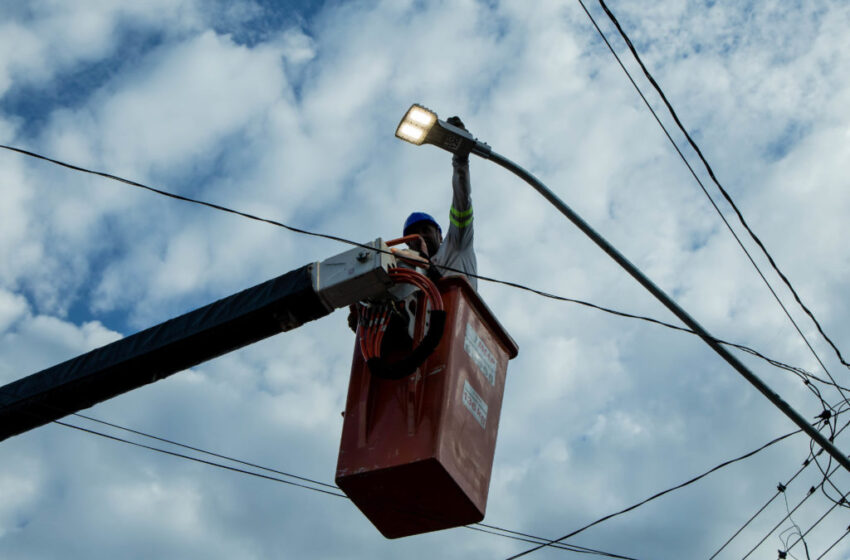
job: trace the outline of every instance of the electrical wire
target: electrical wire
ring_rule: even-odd
[[[489,527],[482,524],[475,524],[474,526],[470,525],[464,526],[464,528],[487,534],[503,537],[510,538],[517,541],[535,544],[543,544],[547,541],[538,537],[514,536],[524,534],[511,531],[506,532],[514,535],[492,531],[481,527]],[[549,547],[567,551],[625,560],[637,560],[636,558],[612,553],[590,548],[560,543]]]
[[[803,471],[811,465],[813,461],[813,455],[810,447],[810,454],[803,462],[796,472],[784,483],[778,483],[776,491],[770,499],[760,508],[730,537],[714,552],[708,560],[712,560],[719,554],[737,537],[748,527],[750,523],[758,517],[777,497],[785,492],[785,491]],[[850,420],[837,431],[833,437],[837,437],[840,433],[850,425]],[[824,451],[822,449],[817,452],[818,455]]]
[[[130,433],[211,456],[269,472],[279,474],[315,485],[311,486],[230,466],[220,463],[202,459],[156,447],[143,444],[80,426],[57,420],[52,422],[64,427],[153,451],[227,470],[334,496],[349,499],[337,486],[278,470],[185,444],[106,421],[80,414],[72,414],[78,417]],[[476,523],[464,527],[466,528],[510,539],[537,544],[546,544],[548,539],[492,525]],[[580,546],[559,543],[550,547],[562,550],[626,560],[637,560],[631,557]],[[314,486],[321,486],[338,491],[336,492],[322,489]]]
[[[758,448],[736,458],[724,462],[680,484],[657,493],[633,505],[616,512],[600,518],[584,526],[550,542],[557,543],[574,536],[594,526],[636,509],[667,494],[685,487],[698,481],[712,473],[732,464],[743,460],[753,456],[767,448],[803,431],[799,429],[776,438],[763,445]],[[506,560],[513,560],[536,551],[544,547],[541,545],[510,557]]]
[[[348,498],[343,494],[331,490],[340,491],[339,487],[312,479],[225,455],[131,428],[90,416],[71,412],[70,415],[136,435],[235,463],[295,479],[312,485],[302,484],[250,471],[136,442],[58,420],[51,421],[62,426],[100,437],[180,458],[235,472],[339,497]],[[594,554],[607,557],[634,560],[634,558],[585,547],[559,542],[533,535],[482,523],[476,523],[464,527],[471,529],[511,539],[547,547],[582,553]],[[608,517],[608,518],[624,513],[673,490],[683,487],[719,469],[749,457],[798,432],[792,432],[773,440],[760,448],[742,456],[723,463],[685,483],[658,494],[633,507]],[[321,486],[330,490],[315,487]]]
[[[54,406],[48,406],[53,410],[65,412],[69,415],[136,435],[235,463],[284,476],[314,485],[300,484],[274,477],[248,471],[212,461],[208,461],[156,447],[143,444],[80,426],[57,420],[50,422],[78,431],[172,456],[193,461],[242,474],[245,474],[318,492],[348,499],[338,486],[261,465],[172,440],[79,413],[68,413]],[[463,527],[511,539],[536,544],[547,543],[549,539],[496,526],[478,523]],[[630,560],[636,559],[591,548],[565,544],[547,545],[548,547],[569,551]],[[337,492],[324,490],[313,486],[324,487]],[[39,416],[36,412],[28,412],[32,415]]]
[[[809,555],[808,551],[808,547],[804,539],[806,535],[807,535],[839,505],[835,503],[811,526],[805,532],[800,535],[799,539],[790,545],[786,550],[786,552],[789,551],[800,542],[803,542],[806,551],[807,559]],[[850,492],[849,493],[844,494],[845,498]]]
[[[818,556],[816,560],[820,560],[825,557],[827,553],[828,553],[846,537],[850,532],[850,527],[849,525],[846,531],[831,545],[819,556]]]
[[[850,363],[846,362],[838,348],[826,334],[810,309],[805,305],[787,277],[779,268],[775,261],[763,243],[750,227],[729,194],[720,182],[698,146],[682,123],[660,86],[648,70],[628,36],[613,13],[608,7],[604,0],[598,0],[602,8],[615,26],[647,78],[661,98],[671,116],[704,166],[708,174],[723,196],[733,209],[741,224],[761,250],[768,260],[771,266],[791,292],[795,300],[811,319],[822,336],[833,349],[841,363],[846,367],[850,367]],[[780,300],[751,258],[750,259],[778,301]],[[791,316],[782,304],[783,309],[792,321]],[[805,338],[798,327],[799,334]],[[739,246],[744,247],[739,240]],[[708,197],[708,192],[703,189]],[[815,354],[814,349],[810,347]]]
[[[215,204],[171,193],[107,173],[90,170],[18,148],[0,145],[0,147],[74,170],[96,175],[150,191],[170,198],[198,204],[253,220],[263,222],[283,228],[293,232],[332,240],[374,251],[375,248],[337,236],[313,232]],[[479,279],[520,289],[553,299],[575,303],[623,317],[639,319],[677,330],[694,334],[692,330],[649,318],[609,309],[591,303],[552,294],[516,283],[478,275],[472,275]],[[839,391],[843,388],[834,382],[829,383],[803,370],[766,357],[762,354],[745,346],[718,340],[721,343],[738,348],[764,360],[773,365],[836,387]],[[751,453],[723,464],[681,485],[658,494],[639,504],[610,516],[609,518],[626,512],[662,495],[696,481],[723,466],[750,456],[764,448],[761,448]],[[218,464],[162,450],[163,452],[217,466]],[[572,534],[555,541],[540,542],[543,546],[568,538]],[[765,447],[796,433],[792,433],[768,443]],[[73,428],[98,433],[78,426],[67,425]],[[254,475],[276,480],[276,478],[254,473]],[[158,450],[149,446],[127,442],[142,447]],[[224,466],[224,468],[241,472],[243,470]],[[281,481],[286,483],[298,485],[289,481]],[[112,439],[123,440],[106,435]],[[586,530],[590,525],[578,531]],[[591,525],[605,520],[601,519]]]
[[[745,560],[767,540],[773,533],[775,531],[800,507],[813,495],[816,493],[816,487],[811,487],[804,498],[785,516],[744,556],[743,555],[742,560]],[[836,466],[835,470],[837,471],[841,466]]]
[[[59,420],[54,420],[53,423],[69,428],[95,435],[112,440],[172,456],[243,474],[298,487],[337,497],[348,498],[343,494],[294,482],[285,479],[230,466],[223,464],[152,446],[129,440]]]
[[[92,170],[20,148],[0,144],[1,148],[80,172],[102,177],[145,190],[170,198],[199,205],[252,220],[276,226],[292,232],[331,240],[375,252],[394,254],[380,249],[335,235],[309,231],[274,220],[265,218],[206,201],[183,196],[104,172]],[[616,316],[639,320],[696,336],[695,332],[688,328],[679,326],[649,317],[623,312],[578,299],[558,295],[511,281],[503,280],[483,275],[470,273],[441,265],[443,269],[453,272],[462,273],[482,281],[525,291],[548,299],[580,305]],[[771,358],[749,347],[715,338],[718,343],[737,348],[763,360],[769,364],[841,389],[849,390],[834,381],[830,382],[822,379],[802,369]]]
[[[577,0],[602,39],[658,124],[714,208],[717,213],[747,257],[773,296],[827,375],[838,388],[838,385],[819,356],[801,330],[746,248],[731,226],[682,152],[629,72],[582,0]],[[620,27],[612,13],[604,6],[607,12],[621,31],[625,41],[633,48],[630,41]],[[846,396],[839,390],[843,399],[850,404]],[[632,52],[637,57],[636,51]]]
[[[787,493],[783,491],[783,496],[787,513],[788,511],[788,519],[792,526],[780,533],[779,537],[784,547],[784,552],[788,554],[791,548],[788,544],[788,542],[795,532],[803,537],[802,529],[799,526],[792,518],[787,498]],[[806,546],[806,554],[807,560],[811,560],[809,554],[807,544]],[[788,537],[782,537],[787,533]]]
[[[130,433],[193,451],[253,468],[277,474],[334,490],[340,490],[337,486],[275,469],[267,467],[251,462],[242,460],[229,456],[205,450],[200,448],[177,442],[173,440],[153,435],[89,416],[77,413],[73,413],[74,416]]]

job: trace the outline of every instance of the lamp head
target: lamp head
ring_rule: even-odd
[[[453,153],[463,152],[467,153],[471,152],[486,158],[490,152],[490,148],[485,143],[479,142],[466,130],[438,119],[436,113],[418,104],[413,104],[400,121],[395,134],[400,139],[418,145],[425,143],[437,146]]]

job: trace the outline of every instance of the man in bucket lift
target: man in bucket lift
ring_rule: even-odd
[[[450,212],[450,226],[447,236],[443,239],[441,227],[432,216],[422,212],[414,212],[407,219],[404,225],[403,235],[419,234],[425,242],[418,247],[410,244],[411,248],[418,251],[428,257],[440,275],[448,276],[462,274],[466,276],[473,288],[477,290],[477,262],[473,247],[473,215],[468,161],[469,153],[454,153],[452,162],[453,168],[453,176],[452,180],[453,196]],[[464,125],[459,117],[455,116],[446,120],[450,124],[465,129]]]
[[[404,223],[403,236],[419,234],[425,243],[409,244],[410,248],[430,259],[432,265],[429,275],[445,276],[464,275],[476,291],[477,289],[477,262],[473,247],[473,215],[468,161],[470,153],[456,152],[452,158],[453,173],[452,182],[453,192],[452,205],[450,211],[450,225],[447,237],[443,238],[441,228],[433,217],[423,212],[413,212]],[[352,305],[348,318],[348,324],[352,331],[356,331],[358,320],[356,306]],[[448,119],[448,123],[467,130],[459,117],[455,116]]]

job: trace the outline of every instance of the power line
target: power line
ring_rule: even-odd
[[[177,442],[173,440],[157,436],[92,417],[74,412],[73,416],[79,417],[87,420],[151,439],[187,449],[200,453],[258,469],[321,486],[335,490],[340,490],[337,486],[325,483],[293,474],[259,465],[255,463],[242,460],[229,456],[209,451],[200,448]]]
[[[795,300],[812,320],[820,333],[832,348],[844,366],[850,367],[850,363],[846,362],[835,344],[826,334],[810,309],[804,304],[786,276],[781,271],[773,258],[757,235],[753,232],[729,194],[721,184],[698,146],[682,123],[660,86],[648,70],[628,36],[613,13],[608,7],[604,0],[598,0],[602,8],[615,26],[645,75],[659,95],[677,125],[701,161],[712,180],[734,211],[742,225],[767,258],[771,266],[791,292]]]
[[[838,386],[821,359],[790,314],[787,309],[731,226],[684,155],[635,81],[585,5],[582,0],[577,0],[598,33],[633,86],[675,150],[714,208],[717,213],[747,257],[771,293],[816,359],[835,385]],[[839,389],[843,399],[850,404],[843,392]],[[630,44],[628,37],[622,32],[626,41]]]
[[[25,150],[0,145],[2,147],[32,157],[50,162],[74,170],[97,175],[156,193],[170,198],[194,203],[257,221],[265,222],[295,232],[333,240],[356,246],[372,249],[372,248],[340,237],[312,232],[235,210],[219,205],[186,197],[151,187],[110,174],[101,172],[93,171],[44,156]],[[481,276],[476,276],[483,280],[499,283],[529,291],[554,299],[573,302],[621,316],[641,319],[677,330],[694,333],[689,329],[679,327],[653,319],[611,310],[586,302],[554,295],[514,283]],[[767,358],[755,351],[741,345],[736,345],[719,341],[740,348],[766,360],[773,365],[778,365],[782,363]],[[786,365],[785,369],[798,373],[805,370]],[[832,384],[840,390],[840,386],[833,382]]]
[[[278,222],[272,220],[268,220],[255,216],[248,214],[242,212],[234,211],[228,208],[222,206],[204,202],[171,193],[157,189],[151,188],[136,182],[128,181],[116,176],[108,174],[97,172],[92,172],[92,173],[99,175],[135,186],[141,187],[154,192],[160,194],[174,198],[180,200],[197,203],[206,206],[216,209],[237,214],[244,217],[260,221],[268,222],[268,223],[282,227],[295,232],[322,237],[339,241],[359,246],[364,246],[357,243],[341,238],[335,236],[331,236],[323,234],[318,234],[297,228],[294,228]],[[109,438],[118,441],[120,441],[141,447],[164,453],[186,459],[199,462],[210,465],[241,473],[277,481],[318,491],[326,493],[337,496],[342,496],[342,495],[303,485],[280,479],[275,477],[271,477],[236,468],[205,460],[192,457],[182,454],[176,453],[146,445],[119,438],[84,428],[62,422],[55,422],[64,426],[75,429]],[[54,163],[65,166],[78,171],[90,172],[82,168],[54,160],[40,156],[31,152],[23,151],[24,150],[12,149],[15,151],[36,157],[40,159],[45,159]],[[668,491],[671,491],[675,489],[679,488],[697,480],[710,473],[706,473],[695,479]],[[723,464],[708,472],[712,472],[718,468],[730,463],[744,458],[752,454],[748,454],[748,455],[732,461]],[[546,542],[542,542],[541,546],[551,545],[553,543]],[[688,331],[687,329],[683,329],[680,327],[676,327],[672,325],[668,325],[679,330],[683,330]],[[646,501],[648,501],[666,493],[666,491]],[[615,314],[627,316],[628,315],[618,312],[614,312]],[[592,307],[598,308],[600,307],[593,304],[587,304]],[[664,324],[660,322],[650,319],[651,322],[655,322],[659,324]],[[634,508],[630,508],[619,513],[625,513],[627,511]],[[783,439],[793,434],[788,434],[788,436],[783,436],[783,438],[778,438]],[[171,442],[162,438],[156,438],[165,441]],[[776,440],[766,445],[768,445],[780,440]],[[257,467],[257,465],[249,464],[249,465]],[[223,458],[225,456],[216,455]],[[118,425],[111,424],[109,425],[116,426]],[[286,472],[287,476],[295,476],[293,475],[288,475]],[[241,462],[244,464],[248,464],[249,463]],[[561,299],[568,299],[566,298],[558,298]],[[197,451],[197,448],[192,448]],[[568,300],[569,301],[576,301],[574,300]],[[757,352],[755,355],[759,355]],[[84,418],[92,419],[88,417]],[[280,472],[279,470],[274,472]],[[301,478],[300,476],[295,478]],[[506,282],[498,281],[504,283]],[[522,286],[516,285],[518,287]]]
[[[330,491],[243,469],[143,444],[80,426],[56,420],[54,423],[86,433],[157,452],[227,470],[334,496],[349,499],[344,493]],[[339,491],[337,486],[260,465],[203,449],[92,417],[79,414],[72,415],[144,437],[255,468]],[[476,523],[465,528],[514,540],[536,544],[543,544],[552,548],[625,560],[636,560],[635,558],[607,552],[596,549],[563,543],[547,544],[548,539],[492,525]]]
[[[778,483],[776,491],[770,499],[760,508],[726,541],[716,550],[708,560],[712,560],[722,551],[755,519],[780,495],[784,493],[794,480],[807,468],[812,464],[815,455],[822,453],[822,449],[813,454],[810,448],[810,454],[803,462],[801,467],[784,483]],[[850,420],[835,433],[833,437],[837,437],[840,433],[850,425]]]
[[[837,507],[838,507],[838,503],[836,502],[807,530],[803,533],[801,533],[799,539],[793,543],[786,550],[786,552],[790,551],[792,548],[802,541],[806,550],[807,558],[808,556],[808,548],[804,539],[806,535],[807,535]],[[845,493],[843,497],[846,497],[850,492]]]
[[[322,486],[339,492],[331,492],[303,484],[293,483],[289,481],[232,467],[219,463],[196,458],[184,454],[172,452],[161,448],[150,446],[94,430],[56,420],[52,422],[67,428],[72,428],[88,434],[102,437],[119,442],[216,467],[269,480],[348,499],[337,486],[239,459],[226,455],[210,451],[107,421],[77,413],[67,414],[137,435],[207,455],[292,478],[318,486]],[[492,525],[477,523],[465,527],[505,538],[538,544],[547,543],[548,539]],[[570,551],[631,560],[635,559],[590,548],[558,543],[560,544],[549,547]],[[60,410],[51,405],[53,410]]]
[[[574,536],[584,531],[589,528],[631,511],[667,494],[685,487],[698,481],[712,473],[734,463],[744,460],[775,444],[803,431],[799,429],[778,437],[756,449],[736,458],[724,462],[714,467],[703,473],[692,478],[685,482],[657,493],[633,505],[611,514],[607,515],[592,522],[557,539],[549,542],[557,543]],[[539,550],[544,545],[541,545],[510,557],[506,560],[513,560]]]
[[[777,529],[800,507],[813,495],[816,493],[816,487],[812,486],[809,490],[804,498],[789,512],[753,547],[750,550],[746,555],[742,557],[742,560],[746,560],[753,552],[758,549],[765,540]],[[837,465],[832,474],[841,467]]]
[[[340,497],[347,498],[344,494],[335,493],[318,488],[244,470],[147,445],[60,421],[54,421],[60,425],[146,449],[232,471],[315,491]],[[553,541],[533,535],[482,523],[476,523],[466,528],[520,541],[569,551],[603,556],[627,560],[635,560],[634,558],[586,547]],[[325,487],[338,490],[338,487],[305,477],[270,468],[222,454],[213,452],[110,422],[85,415],[72,414],[81,418],[131,433],[212,456]],[[605,520],[638,507],[665,494],[688,485],[719,469],[749,457],[799,432],[799,430],[774,439],[757,449],[737,458],[727,461],[700,475],[682,484],[655,495],[632,507],[604,518],[579,530],[575,534]]]
[[[792,527],[781,532],[779,537],[785,548],[784,552],[788,552],[790,549],[788,542],[795,532],[803,537],[802,529],[796,523],[791,516],[790,508],[787,497],[787,493],[783,491],[783,496],[787,513],[788,511],[788,519],[791,523]],[[806,548],[806,552],[807,560],[810,560],[807,544],[803,541]],[[787,538],[782,538],[785,533],[789,534]]]
[[[155,193],[173,199],[196,204],[256,221],[273,225],[297,233],[331,240],[377,252],[386,252],[374,247],[334,235],[310,231],[206,201],[183,196],[105,172],[92,170],[20,148],[0,144],[1,148],[80,172],[102,177]],[[462,271],[446,266],[441,267],[447,270],[465,274],[483,281],[498,284],[525,291],[553,300],[577,304],[620,317],[640,320],[670,329],[696,335],[691,329],[648,317],[616,310],[578,299],[561,296],[514,282]],[[759,358],[776,367],[834,386],[839,389],[843,388],[834,381],[828,382],[801,368],[791,366],[770,358],[752,348],[719,339],[714,340],[719,343],[737,348]]]
[[[230,466],[223,464],[152,446],[129,440],[80,426],[57,420],[52,421],[62,426],[142,448],[157,452],[227,470],[306,489],[337,497],[348,498],[343,494],[323,489],[305,485],[280,478]]]
[[[831,545],[819,556],[818,556],[816,560],[820,560],[836,546],[842,540],[850,533],[850,527],[849,525],[846,531]]]
[[[548,540],[537,537],[521,536],[525,533],[520,533],[513,531],[498,532],[486,529],[487,525],[476,523],[477,524],[464,526],[464,528],[487,534],[508,538],[522,542],[537,544],[545,544]],[[635,558],[602,551],[595,549],[562,543],[554,544],[549,547],[567,551],[625,560],[638,560]]]

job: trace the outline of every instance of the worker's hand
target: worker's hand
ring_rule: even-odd
[[[453,116],[449,118],[448,118],[446,122],[452,125],[462,129],[467,130],[461,119],[457,116]]]
[[[356,333],[358,324],[358,314],[357,309],[355,305],[351,305],[349,308],[349,314],[347,319],[349,328]]]
[[[468,161],[469,151],[467,150],[458,150],[454,155],[453,159],[457,162],[461,163],[465,163]],[[468,132],[468,131],[459,116],[453,116],[448,118],[446,122],[454,126],[462,129]]]

